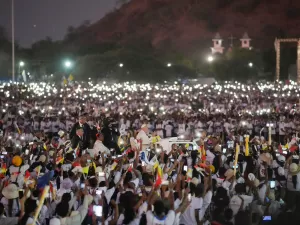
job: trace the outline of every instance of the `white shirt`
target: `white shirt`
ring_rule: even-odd
[[[99,154],[100,151],[100,154],[104,153],[108,154],[110,153],[109,149],[105,146],[104,145],[102,142],[103,141],[97,140],[96,141],[94,144],[93,149],[91,149],[88,151],[91,157],[95,157],[94,156]]]
[[[183,214],[180,220],[180,224],[187,224],[185,225],[192,224],[197,224],[196,220],[195,211],[196,210],[200,210],[202,208],[203,204],[203,199],[192,196],[192,199],[190,204]]]
[[[175,212],[173,210],[169,210],[169,211],[165,218],[163,219],[165,220],[160,220],[154,216],[155,215],[151,212],[153,211],[147,211],[146,215],[147,221],[147,225],[173,225],[175,221]]]
[[[279,125],[279,135],[285,135],[285,132],[281,130],[285,130],[285,124],[282,122],[280,122]]]
[[[142,150],[145,150],[148,146],[149,144],[150,146],[150,140],[146,133],[142,130],[141,129],[136,138],[137,140],[141,140],[142,144]]]
[[[203,202],[203,206],[199,212],[199,218],[200,222],[202,220],[204,216],[206,211],[210,204],[212,199],[212,191],[208,191],[204,197]]]

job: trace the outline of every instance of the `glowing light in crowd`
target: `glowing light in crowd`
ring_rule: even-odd
[[[249,67],[253,67],[253,63],[251,62],[249,62],[248,65]]]
[[[122,68],[124,65],[123,63],[120,63],[119,66],[120,67]]]
[[[23,67],[25,64],[22,60],[19,64],[20,67]]]
[[[173,64],[169,63],[168,62],[167,67],[171,67],[172,65]]]
[[[210,62],[214,61],[214,57],[212,56],[208,56],[207,61]]]

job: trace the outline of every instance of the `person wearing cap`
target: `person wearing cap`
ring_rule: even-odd
[[[297,208],[300,207],[300,202],[299,204],[300,196],[300,166],[295,163],[291,163],[289,166],[289,171],[287,175],[287,204],[290,205],[297,206]],[[289,161],[291,159],[290,157]]]
[[[62,130],[61,129],[58,133],[59,138],[58,141],[58,146],[60,146],[64,145],[64,144],[67,140],[66,133]]]
[[[148,126],[145,124],[143,124],[138,134],[137,135],[136,139],[139,141],[140,145],[140,149],[143,151],[147,149],[150,145],[150,139],[147,134],[148,132]]]

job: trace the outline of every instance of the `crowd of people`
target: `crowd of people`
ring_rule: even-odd
[[[36,225],[89,225],[187,225],[210,224],[215,225],[300,224],[300,217],[296,214],[300,209],[300,174],[299,155],[300,107],[298,85],[292,82],[244,84],[236,82],[215,83],[210,85],[194,83],[137,84],[128,82],[115,84],[97,83],[84,83],[76,82],[71,85],[59,85],[48,83],[0,83],[0,142],[1,148],[0,193],[0,222],[5,224]]]

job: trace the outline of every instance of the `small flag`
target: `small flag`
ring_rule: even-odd
[[[155,187],[157,187],[161,185],[162,183],[162,170],[159,164],[157,167],[157,178],[155,183]]]
[[[35,170],[37,174],[37,178],[39,176],[41,168],[41,166],[37,166],[35,169]]]
[[[245,156],[249,156],[249,136],[247,135],[245,139]]]
[[[118,162],[114,161],[112,165],[111,166],[111,170],[114,170],[118,164]],[[130,166],[128,170],[129,171],[130,173],[131,171],[130,172],[129,170],[131,168],[132,171],[132,167]]]
[[[64,159],[63,157],[58,157],[56,160],[56,164],[62,163],[63,165]]]
[[[89,170],[89,166],[85,167],[83,167],[82,170],[84,174],[88,174]]]
[[[69,81],[73,81],[74,78],[72,74],[70,74],[68,78]]]
[[[17,130],[19,134],[21,134],[21,130],[19,128],[16,121],[15,123],[14,121],[14,125]]]
[[[295,145],[294,145],[292,146],[291,146],[289,150],[291,151],[289,152],[293,152],[297,150],[299,148]]]

